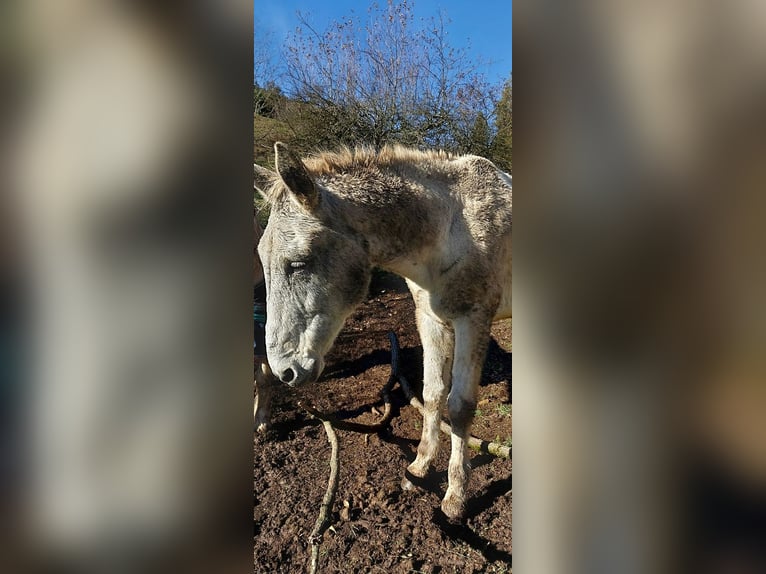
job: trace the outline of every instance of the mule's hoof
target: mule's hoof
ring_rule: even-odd
[[[458,522],[462,521],[464,514],[464,504],[462,500],[455,496],[448,496],[443,499],[441,506],[442,511],[449,520],[454,522]]]
[[[401,485],[402,490],[407,491],[414,490],[415,486],[406,476],[402,478]]]
[[[262,423],[257,423],[255,424],[255,428],[256,432],[260,434],[264,434],[268,429],[269,427],[268,423],[264,422],[260,422]]]
[[[429,468],[429,464],[420,464],[416,461],[407,467],[407,473],[408,473],[417,478],[425,478],[428,472]]]

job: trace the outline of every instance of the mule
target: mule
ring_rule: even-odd
[[[267,358],[276,377],[291,386],[312,382],[322,373],[325,357],[346,319],[367,294],[373,267],[379,267],[404,277],[413,296],[424,359],[424,421],[416,458],[407,470],[413,477],[425,477],[438,450],[440,414],[446,401],[452,432],[447,489],[441,507],[447,517],[458,520],[464,513],[467,477],[466,445],[475,408],[477,390],[493,320],[511,317],[511,272],[512,179],[484,158],[396,147],[344,149],[337,152],[325,152],[302,161],[285,145],[278,142],[275,146],[276,173],[255,166],[256,186],[270,203],[271,215],[258,249],[264,269],[267,291]],[[413,488],[405,473],[402,487]]]

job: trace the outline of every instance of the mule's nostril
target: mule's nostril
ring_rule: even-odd
[[[295,372],[291,369],[287,369],[281,373],[281,380],[286,383],[290,382],[291,381],[295,378]]]

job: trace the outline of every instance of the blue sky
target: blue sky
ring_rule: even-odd
[[[491,62],[485,71],[489,80],[493,82],[503,82],[512,71],[512,0],[411,0],[416,19],[423,17],[428,18],[444,10],[452,21],[448,29],[450,43],[457,47],[470,46],[470,53]],[[273,35],[275,42],[280,45],[297,24],[296,11],[311,14],[311,22],[321,30],[331,21],[354,12],[364,18],[371,0],[254,0],[255,20]],[[385,5],[386,0],[379,0],[379,4]]]

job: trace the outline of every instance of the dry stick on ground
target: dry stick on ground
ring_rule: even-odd
[[[388,336],[391,344],[391,376],[381,392],[385,405],[383,417],[375,424],[365,424],[339,420],[302,403],[298,404],[312,416],[322,421],[331,447],[330,474],[326,491],[317,520],[309,538],[312,547],[310,573],[314,574],[318,571],[319,551],[322,535],[329,525],[329,517],[337,490],[339,473],[339,450],[338,439],[333,427],[367,434],[382,431],[387,427],[393,417],[390,398],[390,392],[397,379],[410,404],[423,414],[425,408],[412,391],[406,379],[399,371],[399,344],[395,333],[390,332]],[[510,458],[511,451],[510,447],[486,441],[470,436],[467,443],[470,448],[504,458]],[[439,427],[447,435],[451,435],[451,427],[442,420]]]
[[[383,390],[382,393],[384,401],[384,411],[383,415],[379,421],[371,424],[359,423],[351,421],[340,420],[333,416],[317,410],[310,405],[299,402],[299,405],[307,412],[319,420],[331,422],[334,427],[340,430],[346,430],[366,434],[376,433],[385,430],[388,426],[393,416],[389,394],[390,389],[393,384],[389,382]]]
[[[400,374],[398,368],[399,362],[398,358],[399,352],[399,347],[398,340],[395,333],[391,332],[388,334],[391,346],[392,361],[392,377],[396,376],[410,404],[416,408],[422,415],[424,412],[423,404],[417,398],[412,391],[405,377]],[[494,442],[490,442],[479,439],[473,436],[469,436],[467,443],[470,448],[477,451],[488,453],[501,458],[510,458],[511,454],[511,447]],[[449,436],[451,433],[451,426],[444,421],[440,421],[440,427],[441,431]]]
[[[319,552],[322,536],[329,525],[329,515],[332,508],[338,485],[339,469],[339,446],[337,436],[330,421],[323,419],[323,425],[327,435],[328,440],[331,446],[330,473],[327,489],[322,502],[317,520],[309,538],[312,547],[310,569],[310,574],[315,574],[318,570],[319,556]]]
[[[319,411],[307,404],[299,403],[299,405],[311,415],[320,420],[331,422],[336,429],[368,434],[375,433],[385,430],[388,426],[393,417],[390,392],[397,380],[398,365],[393,364],[394,356],[392,352],[392,361],[391,374],[388,381],[381,391],[381,395],[384,402],[384,412],[380,420],[374,423],[370,424],[359,423],[351,421],[340,420],[331,415]]]
[[[310,415],[322,421],[326,433],[331,446],[330,473],[327,487],[316,523],[309,537],[312,548],[311,555],[310,574],[318,573],[319,553],[323,532],[328,528],[330,521],[329,517],[337,490],[339,471],[339,450],[338,439],[333,426],[341,429],[364,433],[372,433],[381,431],[387,428],[393,416],[391,407],[390,392],[397,379],[398,365],[393,364],[394,355],[392,354],[392,371],[388,381],[381,392],[385,406],[382,418],[377,422],[371,425],[338,420],[315,409],[309,405],[299,403]]]

